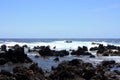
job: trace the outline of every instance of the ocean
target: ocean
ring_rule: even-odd
[[[26,38],[28,39],[24,38],[2,38],[0,39],[0,43],[3,42],[8,42],[6,41],[10,42],[14,41],[12,42],[24,42],[28,43],[37,42],[47,42],[60,41],[66,40],[77,41],[87,41],[85,42],[90,41],[94,42],[92,41],[99,42],[103,42],[116,43],[120,43],[120,39],[104,38],[40,38],[42,39],[38,38]]]
[[[87,46],[88,48],[92,47],[91,43],[94,42],[100,43],[105,45],[109,44],[119,46],[120,44],[120,39],[101,39],[103,38],[99,39],[81,39],[77,38],[79,39],[74,38],[76,39],[70,38],[72,39],[68,38],[70,39],[63,38],[59,39],[58,38],[54,39],[56,38],[53,38],[49,39],[51,38],[47,39],[48,38],[44,39],[37,39],[39,38],[35,39],[36,38],[32,39],[33,38],[29,39],[18,39],[20,38],[16,39],[18,38],[14,39],[9,39],[11,38],[7,39],[8,38],[4,39],[0,39],[0,45],[4,44],[8,46],[14,46],[15,44],[19,44],[20,46],[27,45],[31,48],[33,48],[35,46],[50,46],[52,50],[55,45],[57,50],[65,49],[69,50],[67,49],[77,49],[78,46]],[[68,44],[64,42],[67,41],[72,41],[72,43]]]
[[[97,46],[99,45],[92,45],[93,42],[98,43],[102,43],[100,44],[106,45],[110,44],[113,45],[120,46],[120,39],[64,39],[66,38],[60,39],[9,39],[5,38],[7,39],[0,39],[0,46],[4,44],[8,46],[14,46],[15,44],[19,44],[20,46],[27,45],[28,45],[28,47],[32,49],[35,46],[50,46],[51,50],[52,48],[53,50],[56,45],[56,49],[54,50],[68,50],[68,52],[71,48],[72,49],[76,50],[78,47],[79,46],[87,46],[89,50],[92,47]],[[34,62],[38,63],[39,67],[41,67],[44,71],[48,71],[52,69],[51,68],[52,66],[56,66],[61,62],[65,60],[71,60],[76,58],[84,60],[86,62],[90,62],[95,65],[96,65],[100,62],[104,60],[114,60],[118,63],[120,63],[120,58],[119,56],[115,56],[101,57],[96,56],[96,58],[90,58],[86,56],[73,56],[71,55],[58,58],[61,60],[58,62],[52,61],[56,58],[55,57],[51,57],[39,58],[35,58],[36,53],[27,53],[26,51],[26,53]],[[13,67],[21,65],[26,65],[26,66],[30,64],[16,64],[14,65],[6,65],[0,66],[0,70],[4,69],[10,71],[12,71]],[[67,43],[64,41],[72,41],[71,43]],[[90,52],[94,55],[96,55],[96,52]]]

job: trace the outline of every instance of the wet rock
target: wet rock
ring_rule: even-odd
[[[88,48],[85,46],[83,46],[83,51],[88,51]]]
[[[53,49],[56,49],[56,46],[54,46]]]
[[[95,72],[94,68],[91,63],[84,63],[82,60],[78,59],[74,59],[71,61],[64,61],[58,65],[58,67],[53,69],[50,73],[49,78],[48,76],[48,80],[80,80],[78,79],[83,80],[88,80],[93,76]]]
[[[97,51],[98,49],[98,47],[92,47],[91,46],[90,51]]]
[[[114,49],[118,50],[118,47],[113,45],[107,45],[106,48],[109,49]]]
[[[17,48],[14,50],[10,50],[6,53],[8,58],[8,61],[10,61],[14,63],[25,63],[32,62],[32,60],[27,56],[28,55],[24,53],[24,49],[22,48]]]
[[[118,74],[119,75],[120,75],[120,71],[116,70],[113,71]]]
[[[3,65],[7,63],[7,60],[4,58],[0,58],[0,65]]]
[[[0,80],[17,80],[15,79],[13,78],[15,77],[9,77],[5,75],[0,75]]]
[[[26,45],[21,46],[24,48],[28,48],[28,46]]]
[[[120,48],[120,47],[119,47],[112,45],[103,46],[101,43],[98,48],[97,55],[100,56],[98,55],[105,56],[120,56],[120,50],[119,52]],[[91,49],[92,49],[92,48],[91,47]]]
[[[69,53],[69,52],[65,50],[55,51],[56,50],[51,50],[49,46],[45,46],[47,47],[43,47],[37,52],[42,56],[58,56],[62,57],[70,54]]]
[[[21,47],[17,44],[13,47],[15,50],[19,48]]]
[[[27,69],[29,68],[22,66],[18,66],[14,68],[13,69],[13,73],[22,73],[27,72]]]
[[[107,50],[106,49],[103,45],[104,44],[100,44],[98,49],[97,53],[102,53]]]
[[[65,43],[72,43],[72,41],[70,40],[66,40]]]
[[[92,41],[92,45],[99,45],[101,43],[93,42]]]
[[[29,77],[27,74],[28,68],[26,67],[20,66],[22,67],[18,66],[20,67],[16,67],[13,69],[13,73],[16,79],[17,80],[29,80],[30,75]]]
[[[33,63],[29,68],[33,70],[34,72],[38,72],[42,74],[44,74],[43,70],[41,69],[43,68],[38,67],[38,64],[37,63]]]
[[[120,75],[118,75],[118,74],[114,72],[106,71],[104,75],[105,75],[107,79],[105,80],[120,80]]]
[[[56,62],[60,61],[59,60],[59,58],[57,57],[53,60]]]
[[[89,57],[91,58],[95,58],[95,55],[90,55]]]
[[[120,51],[116,51],[114,52],[113,52],[109,55],[114,56],[120,56]]]
[[[11,77],[9,76],[13,76],[12,73],[9,72],[5,70],[1,70],[0,75],[5,75]]]
[[[113,60],[109,61],[102,61],[100,65],[107,68],[110,68],[110,66],[115,65],[116,62]]]
[[[2,45],[1,47],[1,51],[7,51],[7,48],[6,50],[7,46],[6,45]]]
[[[86,50],[88,50],[87,47],[82,47],[84,48],[80,47],[77,47],[79,48],[75,51],[74,49],[71,53],[71,55],[93,55],[91,53]]]
[[[74,65],[76,66],[82,64],[84,62],[80,59],[74,59],[70,61],[69,60],[69,65],[75,66]]]
[[[44,49],[39,50],[39,54],[42,56],[53,56],[52,52],[49,46],[45,47],[42,48]]]
[[[60,56],[61,57],[69,55],[69,52],[65,50],[60,50],[62,51],[55,51],[52,53],[56,56]]]
[[[17,80],[15,79],[13,74],[5,70],[1,70],[0,75],[0,80]]]
[[[101,55],[104,56],[109,56],[111,54],[109,52],[105,52]]]
[[[39,58],[41,56],[39,55],[35,55],[35,58]]]
[[[4,53],[1,53],[0,56],[0,64],[3,65],[6,63],[10,62],[15,63],[25,63],[32,62],[32,60],[27,56],[28,55],[24,53],[24,48],[23,48],[16,46],[14,50],[10,49]]]
[[[13,73],[16,79],[17,80],[45,80],[44,74],[41,68],[39,67],[38,66],[36,63],[34,63],[29,67],[24,67],[22,66],[16,67],[13,69]]]

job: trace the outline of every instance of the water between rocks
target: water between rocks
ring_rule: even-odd
[[[57,65],[63,61],[67,60],[68,61],[72,60],[73,59],[81,59],[86,62],[90,62],[91,63],[95,66],[101,62],[101,61],[106,60],[114,60],[118,63],[120,63],[120,57],[118,56],[111,56],[103,57],[89,58],[89,56],[76,56],[68,55],[70,56],[59,57],[59,61],[57,62],[53,60],[57,57],[43,57],[35,58],[35,53],[28,53],[28,57],[30,57],[34,62],[38,63],[39,68],[40,67],[45,71],[50,71],[52,66],[56,67]],[[12,69],[17,66],[26,66],[26,67],[30,65],[31,63],[18,64],[14,64],[8,63],[9,64],[2,65],[0,66],[0,70],[6,70],[12,72]],[[110,70],[120,70],[120,68],[113,68]]]

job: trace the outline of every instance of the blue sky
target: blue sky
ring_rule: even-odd
[[[120,38],[120,0],[0,0],[0,38]]]

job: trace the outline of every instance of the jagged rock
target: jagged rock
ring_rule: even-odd
[[[92,47],[91,46],[90,51],[97,51],[98,49],[98,47]]]
[[[0,58],[0,65],[3,65],[7,63],[7,60],[4,58]]]
[[[90,58],[95,58],[95,55],[90,55]]]
[[[7,48],[6,50],[7,46],[6,45],[2,45],[1,47],[1,51],[7,51]]]
[[[27,56],[28,55],[24,53],[24,48],[18,47],[18,46],[17,44],[14,50],[10,49],[4,53],[0,53],[0,64],[3,65],[8,62],[17,63],[25,63],[32,62],[32,60]]]
[[[59,58],[57,57],[53,60],[56,62],[60,61],[59,60]]]
[[[75,59],[71,61],[65,61],[58,65],[58,67],[53,69],[53,70],[50,74],[48,78],[48,80],[80,80],[78,79],[83,80],[87,80],[91,78],[94,74],[95,71],[92,65],[93,64],[87,63],[82,62],[84,61],[77,59]]]
[[[40,67],[37,67],[39,66],[35,63],[34,63],[29,67],[24,67],[22,66],[16,67],[13,69],[13,73],[16,79],[17,80],[45,80],[45,78],[44,73]]]
[[[56,50],[51,50],[49,46],[45,46],[47,47],[43,47],[37,52],[42,56],[59,56],[63,57],[64,56],[69,55],[69,52],[65,50],[55,51]]]
[[[39,50],[39,54],[42,56],[53,56],[52,52],[49,46],[45,47],[42,48],[44,49]]]
[[[62,51],[55,51],[52,53],[56,56],[60,56],[61,57],[69,55],[69,52],[65,50],[60,50]]]
[[[101,65],[105,67],[116,63],[114,60],[110,60],[112,61],[103,61],[102,60]]]
[[[83,46],[83,48],[81,47],[77,47],[79,48],[75,51],[74,49],[71,53],[71,55],[93,55],[89,52],[88,51],[87,47]]]

